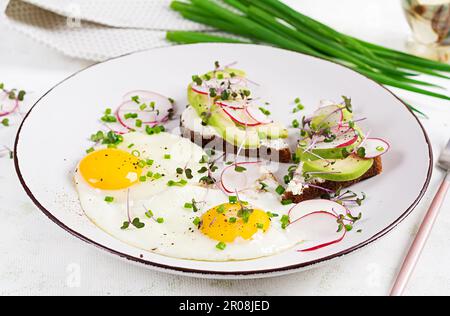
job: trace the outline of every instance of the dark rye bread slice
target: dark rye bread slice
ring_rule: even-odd
[[[331,190],[336,191],[341,188],[345,188],[353,185],[357,183],[370,178],[378,175],[382,173],[382,162],[381,157],[375,157],[373,165],[366,173],[359,178],[355,180],[342,182],[328,181],[328,180],[318,185],[318,186]],[[313,187],[309,187],[304,189],[302,195],[295,195],[291,192],[286,192],[283,196],[283,200],[290,200],[296,204],[300,202],[317,198],[323,195],[324,191],[318,188]]]
[[[228,153],[232,153],[236,154],[240,148],[229,143],[220,137],[214,136],[210,137],[206,137],[197,132],[191,130],[183,125],[183,121],[181,119],[180,126],[182,136],[189,139],[194,143],[206,149],[212,149]],[[291,162],[292,156],[291,152],[288,146],[279,150],[279,149],[262,146],[258,149],[245,149],[240,152],[247,157],[255,157],[268,160],[274,161],[278,161],[283,163],[287,163]]]

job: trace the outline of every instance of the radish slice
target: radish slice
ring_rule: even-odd
[[[252,127],[256,126],[261,125],[261,123],[253,119],[247,112],[247,111],[241,109],[235,110],[234,110],[230,108],[222,107],[223,111],[236,123],[247,126]]]
[[[0,117],[3,117],[9,115],[13,113],[17,110],[19,106],[19,102],[18,99],[10,99],[8,94],[4,93],[0,98]]]
[[[192,85],[191,87],[193,91],[199,94],[204,95],[209,95],[209,88],[205,86]]]
[[[365,158],[375,158],[384,154],[390,149],[390,144],[383,140],[379,138],[367,138],[364,143],[363,146],[365,149],[365,154],[366,152]]]
[[[269,117],[262,113],[262,112],[259,108],[253,107],[247,107],[246,110],[249,116],[256,121],[262,124],[269,124],[273,122]]]
[[[319,140],[313,148],[314,149],[322,149],[343,148],[352,145],[357,142],[359,138],[354,129],[349,129],[346,131],[341,130],[332,132],[336,135],[336,139],[330,142],[326,142],[322,141],[326,138],[323,137]]]
[[[337,233],[338,224],[337,223],[337,217],[333,214],[326,212],[318,211],[320,212],[314,212],[307,215],[295,223],[295,229],[301,230],[301,233],[303,237],[303,241],[300,245],[301,249],[296,250],[300,252],[309,252],[321,249],[341,242],[346,237],[346,230],[344,229]]]
[[[234,110],[242,110],[248,107],[248,102],[244,100],[240,100],[238,101],[217,101],[216,104],[222,107],[226,107],[231,109]]]
[[[144,130],[147,125],[152,126],[165,122],[169,119],[171,111],[173,111],[173,106],[167,97],[161,95],[153,92],[141,90],[138,90],[127,93],[124,97],[124,102],[119,107],[116,112],[116,117],[121,125],[129,130]],[[143,122],[141,126],[136,126],[137,119]],[[138,116],[136,117],[127,117],[127,114],[133,114]],[[141,105],[147,105],[142,110]],[[154,102],[154,108],[150,106]],[[133,100],[136,96],[138,100]]]
[[[222,186],[226,193],[231,194],[235,194],[236,192],[240,192],[253,187],[259,178],[260,179],[264,173],[261,170],[261,161],[255,162],[247,162],[239,163],[231,165],[224,169],[221,175],[221,182]],[[235,171],[236,167],[242,167],[246,169],[241,172]]]
[[[198,85],[194,83],[191,86],[193,91],[199,94],[206,95],[210,95],[210,89],[221,90],[230,88],[234,91],[238,91],[241,89],[247,89],[247,82],[245,78],[237,77],[232,78],[220,79],[214,78],[208,81],[203,81],[202,85]]]
[[[317,199],[315,200],[308,200],[300,203],[292,207],[288,214],[290,219],[290,222],[293,223],[299,219],[311,213],[319,211],[324,211],[335,214],[339,215],[340,214],[346,214],[347,211],[345,207],[335,202],[329,200],[321,199]]]
[[[338,214],[346,214],[346,209],[342,205],[328,200],[309,200],[298,204],[289,211],[290,221],[289,230],[296,230],[298,235],[303,241],[301,248],[297,251],[306,252],[316,250],[335,244],[343,240],[346,234],[345,229],[337,233],[338,227]]]
[[[124,126],[119,122],[115,122],[117,123],[105,123],[105,126],[112,131],[117,134],[122,135],[126,134],[131,131],[130,130],[130,129]]]
[[[317,120],[318,125],[322,125],[324,124],[330,126],[341,126],[344,120],[344,115],[343,110],[340,106],[336,105],[330,105],[328,106],[322,107],[315,111],[313,115],[313,122],[316,118]]]

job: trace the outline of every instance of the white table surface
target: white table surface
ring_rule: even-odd
[[[24,192],[17,179],[12,160],[0,157],[0,295],[205,295],[386,295],[407,249],[411,242],[438,186],[443,177],[443,172],[435,168],[429,189],[425,197],[413,213],[393,231],[382,239],[358,252],[326,266],[309,271],[270,279],[231,281],[206,280],[176,276],[150,271],[106,255],[71,236],[47,219],[34,205]],[[301,0],[287,0],[289,4],[349,34],[402,50],[410,32],[402,13],[399,1],[391,0]],[[26,106],[31,106],[37,98],[59,81],[90,63],[67,58],[9,29],[0,27],[0,82],[28,90]],[[447,199],[435,228],[407,290],[409,295],[450,295],[450,251],[450,199]],[[430,115],[428,120],[422,120],[430,138],[436,157],[450,136],[450,103],[405,92],[397,92]],[[12,145],[17,126],[7,128],[0,127],[0,145]],[[450,91],[450,81],[425,78],[444,85]],[[1,8],[7,0],[0,0]]]

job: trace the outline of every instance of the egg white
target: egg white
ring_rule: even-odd
[[[267,232],[258,231],[249,241],[239,238],[234,242],[228,244],[225,250],[216,249],[218,241],[205,236],[193,223],[194,219],[214,207],[228,202],[228,197],[222,191],[215,188],[205,188],[199,184],[199,180],[203,175],[195,172],[205,165],[198,163],[205,154],[202,148],[181,137],[166,133],[150,136],[138,133],[124,134],[124,141],[118,148],[128,151],[139,150],[142,158],[154,160],[154,171],[167,175],[159,180],[134,184],[129,190],[104,191],[93,188],[85,181],[80,173],[76,172],[74,177],[82,208],[89,219],[98,227],[113,237],[140,249],[171,257],[194,260],[213,261],[247,260],[272,255],[290,248],[299,243],[301,239],[296,229],[281,229],[280,217],[288,213],[290,206],[282,206],[277,195],[270,192],[259,192],[256,188],[243,192],[240,196],[241,200],[246,201],[253,207],[279,214],[279,216],[272,219],[271,225]],[[176,168],[186,166],[192,169],[194,178],[184,187],[167,187],[168,180],[178,181],[179,177],[176,173]],[[128,214],[132,220],[137,217],[145,224],[145,228],[139,229],[132,226],[125,230],[121,229],[123,223],[128,221]],[[198,201],[199,212],[185,208],[185,202]],[[105,203],[105,196],[114,196],[114,203]],[[154,218],[148,218],[145,214],[149,209],[154,213]],[[164,218],[164,223],[157,223],[156,218]],[[165,154],[170,154],[172,159],[164,159]],[[129,195],[129,215],[127,209],[127,197]],[[128,148],[130,144],[135,144],[132,148]]]
[[[118,149],[135,154],[139,153],[139,158],[143,160],[153,160],[154,164],[144,171],[143,176],[149,171],[160,174],[165,176],[158,179],[149,179],[144,182],[140,182],[132,186],[130,190],[134,198],[141,198],[156,195],[167,189],[167,182],[172,181],[179,182],[182,178],[189,183],[193,183],[197,184],[203,175],[195,172],[205,166],[199,162],[206,153],[198,146],[188,140],[169,133],[163,133],[152,135],[148,135],[141,133],[131,133],[123,135],[123,142],[116,147]],[[88,185],[79,172],[77,167],[74,178],[80,195],[86,192],[92,192],[93,189],[100,198],[108,196],[114,197],[114,200],[118,202],[125,202],[127,198],[127,193],[128,189],[112,191],[104,190],[98,190]],[[178,167],[185,167],[194,171],[192,179],[188,179],[179,175],[176,170]],[[107,146],[97,146],[96,150],[104,149]],[[170,159],[164,159],[165,155],[170,155]]]

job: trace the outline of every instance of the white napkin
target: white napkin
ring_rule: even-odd
[[[202,25],[185,20],[169,9],[170,0],[28,0],[11,0],[8,5],[0,20],[16,30],[20,31],[41,42],[69,56],[84,59],[99,61],[131,52],[151,48],[172,45],[165,40],[165,30],[209,30]]]

